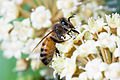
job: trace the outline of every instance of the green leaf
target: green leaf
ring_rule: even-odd
[[[33,8],[29,5],[27,3],[26,5],[25,3],[22,7],[22,9],[28,12]]]
[[[40,0],[41,3],[44,7],[45,5],[44,0]]]
[[[20,21],[20,22],[24,20],[26,18],[22,17],[20,17],[18,18],[13,20],[8,23],[13,24],[14,21]]]
[[[38,6],[40,5],[38,3],[37,0],[33,0],[33,1],[37,7]]]
[[[30,54],[20,53],[22,54],[21,57],[23,58],[27,58],[29,55]]]

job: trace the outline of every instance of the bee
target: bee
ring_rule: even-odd
[[[60,55],[60,53],[58,49],[56,47],[56,43],[61,43],[66,41],[69,39],[65,40],[66,37],[64,36],[67,34],[71,37],[72,37],[71,32],[73,32],[78,34],[80,33],[76,30],[75,29],[75,28],[71,22],[70,23],[70,19],[74,17],[74,15],[71,16],[67,19],[63,17],[59,19],[59,21],[54,24],[51,31],[39,42],[33,50],[34,52],[34,49],[38,47],[38,46],[42,41],[42,44],[40,52],[40,58],[43,64],[48,65],[52,59],[55,52],[59,55]]]

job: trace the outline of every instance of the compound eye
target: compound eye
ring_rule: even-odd
[[[61,22],[62,25],[66,25],[67,23],[63,21],[64,22]]]

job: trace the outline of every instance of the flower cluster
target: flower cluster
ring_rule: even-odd
[[[50,10],[43,6],[42,5],[38,7],[32,12],[31,13],[30,17],[24,18],[22,18],[21,13],[20,5],[24,3],[24,1],[22,0],[21,1],[15,0],[6,0],[4,1],[0,0],[0,31],[0,41],[2,41],[0,48],[3,50],[3,56],[9,59],[10,58],[14,57],[18,60],[16,64],[16,70],[19,71],[23,71],[27,69],[28,67],[28,62],[27,60],[22,58],[22,55],[30,55],[33,49],[38,43],[41,39],[42,36],[40,37],[39,38],[41,31],[43,36],[44,33],[45,35],[45,31],[52,25],[51,18],[51,14]],[[33,59],[32,57],[31,65],[33,70],[35,70],[39,68],[43,65],[41,62],[36,59]],[[40,64],[35,64],[37,63],[37,60],[39,63]],[[23,20],[18,20],[21,18]],[[33,64],[33,62],[36,62],[36,63]],[[37,57],[39,57],[38,54]],[[39,53],[38,51],[37,53]]]
[[[83,30],[79,30],[81,34],[80,35],[76,35],[77,38],[74,40],[73,39],[68,41],[61,44],[57,44],[57,48],[61,51],[61,56],[54,56],[51,66],[55,71],[54,72],[54,76],[56,73],[59,74],[61,79],[64,77],[68,80],[104,80],[102,79],[119,80],[120,78],[120,61],[120,56],[119,49],[120,45],[119,31],[120,30],[118,30],[120,26],[119,25],[120,15],[116,13],[111,15],[105,15],[106,19],[100,18],[97,19],[91,18],[88,20],[88,24],[86,25],[80,26],[83,27]],[[65,47],[66,45],[66,48],[63,48],[63,46]],[[72,48],[73,47],[75,48]]]
[[[43,65],[39,58],[40,50],[40,45],[35,49],[35,53],[31,53],[32,51],[42,38],[49,30],[55,22],[57,22],[60,17],[64,17],[67,18],[72,15],[76,14],[74,18],[70,20],[74,26],[75,26],[76,30],[80,32],[80,34],[74,34],[76,38],[72,38],[67,41],[63,43],[56,44],[56,46],[60,52],[60,56],[56,55],[54,55],[53,60],[51,61],[50,68],[51,66],[54,70],[53,76],[56,77],[56,74],[60,75],[61,80],[63,77],[67,80],[89,80],[87,79],[101,80],[105,79],[118,80],[120,79],[120,68],[120,62],[119,64],[120,56],[120,52],[119,54],[120,46],[120,15],[116,13],[111,15],[105,15],[104,8],[100,2],[101,1],[91,0],[52,0],[53,1],[48,0],[0,0],[0,40],[1,44],[0,47],[3,51],[3,56],[9,59],[13,57],[17,58],[16,66],[16,70],[19,71],[23,71],[27,70],[29,66],[28,64],[30,64],[32,69],[34,71],[42,67]],[[43,70],[44,71],[39,73],[43,75],[49,71]],[[22,55],[27,55],[27,57],[23,58]],[[33,1],[36,1],[34,5]],[[28,1],[29,3],[26,2]]]

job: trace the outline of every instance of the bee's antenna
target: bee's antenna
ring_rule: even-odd
[[[68,18],[69,23],[70,21],[70,19],[74,17],[76,14],[74,14]]]

